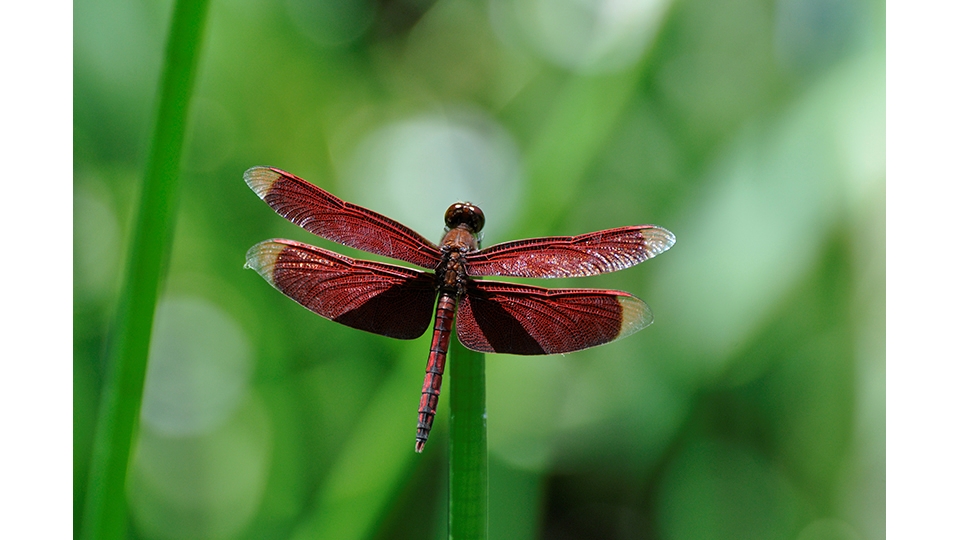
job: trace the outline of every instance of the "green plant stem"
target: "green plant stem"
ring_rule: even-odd
[[[159,100],[140,202],[118,307],[107,350],[106,371],[92,453],[81,538],[103,540],[123,538],[126,527],[125,482],[129,459],[139,417],[154,313],[163,269],[168,258],[173,234],[179,184],[179,168],[191,93],[195,77],[208,4],[207,0],[178,0],[174,6],[159,87]]]
[[[450,400],[451,418],[450,422],[449,497],[449,538],[458,539],[482,540],[487,538],[488,528],[488,471],[485,390],[485,358],[483,354],[468,350],[453,339],[451,344],[450,381]]]

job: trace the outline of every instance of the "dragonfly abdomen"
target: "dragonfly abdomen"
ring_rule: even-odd
[[[448,294],[441,294],[437,305],[434,328],[431,346],[427,364],[418,414],[418,423],[415,450],[421,452],[428,438],[435,417],[446,359],[452,330],[454,315],[456,308],[456,299]]]

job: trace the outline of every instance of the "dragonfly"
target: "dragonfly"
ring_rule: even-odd
[[[350,247],[412,264],[431,271],[353,258],[294,240],[272,239],[255,244],[247,253],[245,267],[256,271],[276,289],[318,315],[353,328],[393,338],[412,339],[422,336],[433,320],[433,333],[419,405],[415,450],[422,453],[435,418],[449,344],[456,319],[456,336],[466,348],[483,353],[534,355],[567,353],[605,344],[631,334],[654,322],[647,303],[625,291],[595,289],[551,289],[479,278],[484,276],[554,278],[590,276],[628,268],[662,253],[675,244],[675,235],[656,225],[625,226],[576,236],[558,236],[509,241],[481,249],[479,234],[486,221],[478,206],[465,202],[454,203],[445,211],[445,232],[438,246],[395,220],[342,199],[288,172],[272,167],[253,167],[243,174],[246,184],[281,216],[317,236]]]

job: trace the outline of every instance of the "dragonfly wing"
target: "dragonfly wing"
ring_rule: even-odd
[[[605,230],[573,237],[547,237],[513,241],[495,245],[467,255],[467,273],[472,276],[504,276],[537,278],[582,277],[620,270],[635,265],[669,249],[675,242],[675,236],[665,229],[650,224]]]
[[[255,270],[277,289],[310,310],[326,318],[357,329],[399,339],[413,339],[423,334],[431,321],[433,305],[436,297],[435,280],[433,275],[404,267],[350,258],[324,249],[288,240],[275,239],[262,242],[248,250],[246,266]]]
[[[244,178],[249,187],[280,215],[308,231],[321,237],[344,245],[408,262],[426,268],[435,269],[440,260],[440,253],[437,246],[411,229],[387,217],[357,205],[342,200],[322,189],[294,175],[278,169],[265,167],[254,167],[244,172]]]
[[[462,345],[476,351],[523,355],[554,354],[576,351],[604,344],[636,332],[652,323],[653,317],[647,305],[640,299],[621,291],[590,289],[551,289],[491,281],[476,281],[469,284],[457,312],[457,333]]]

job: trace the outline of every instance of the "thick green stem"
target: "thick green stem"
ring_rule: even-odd
[[[202,35],[207,13],[208,0],[178,0],[174,7],[159,87],[159,101],[136,222],[117,311],[108,346],[105,378],[93,448],[81,536],[87,540],[118,539],[124,537],[126,524],[125,479],[139,416],[154,313],[164,266],[170,252],[179,183],[179,168],[191,93],[196,72]]]
[[[449,495],[449,539],[485,540],[488,532],[488,472],[485,395],[485,358],[483,354],[467,350],[455,340],[451,341],[451,361],[448,368],[450,381],[449,388],[451,416],[450,426]]]

